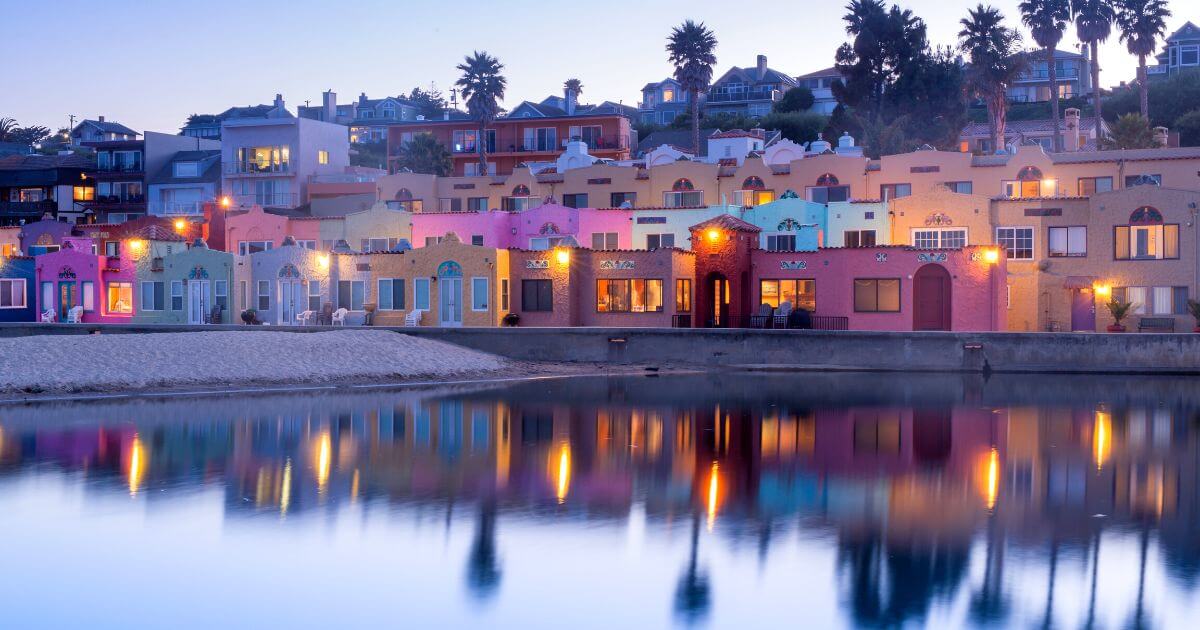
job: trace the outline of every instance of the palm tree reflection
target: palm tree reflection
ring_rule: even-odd
[[[710,592],[711,588],[707,574],[698,567],[698,539],[700,527],[700,518],[698,514],[693,514],[689,558],[687,566],[679,581],[675,595],[675,613],[689,624],[699,621],[707,615],[710,605]]]
[[[482,601],[491,599],[497,594],[502,576],[499,564],[496,541],[496,523],[497,511],[495,499],[485,499],[480,504],[478,524],[468,557],[466,577],[468,589],[475,598]]]

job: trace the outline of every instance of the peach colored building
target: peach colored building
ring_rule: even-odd
[[[375,325],[404,325],[406,316],[414,310],[421,311],[420,326],[497,326],[508,311],[512,300],[509,273],[509,254],[507,250],[465,244],[453,233],[444,235],[440,241],[425,247],[398,252],[382,252],[369,254],[370,280],[376,308],[374,320]]]

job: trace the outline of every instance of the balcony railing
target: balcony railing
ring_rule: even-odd
[[[714,91],[709,93],[707,99],[708,103],[725,103],[747,101],[761,101],[759,100],[772,101],[777,100],[778,96],[778,91],[772,90],[754,90],[746,89],[744,90]]]
[[[100,164],[97,168],[97,173],[143,173],[144,167],[140,161],[132,164]]]
[[[290,162],[272,163],[261,163],[253,162],[247,163],[235,162],[225,165],[224,169],[225,175],[268,175],[287,174],[291,173]]]
[[[203,204],[206,202],[198,201],[192,202],[150,202],[147,207],[149,214],[159,216],[198,216],[203,214]]]
[[[53,201],[0,201],[0,216],[23,218],[31,217],[34,218],[39,218],[47,212],[53,212],[56,208],[57,204]]]
[[[293,208],[298,205],[297,201],[298,197],[296,193],[266,193],[262,194],[253,194],[237,195],[233,197],[233,203],[239,207],[249,207],[257,205],[262,207]]]
[[[1018,81],[1045,81],[1049,80],[1049,74],[1048,70],[1032,70],[1021,74],[1018,78]],[[1079,70],[1076,68],[1065,68],[1058,71],[1056,75],[1056,80],[1070,80],[1079,78]]]
[[[146,201],[145,194],[139,195],[96,195],[91,203],[94,205],[117,204],[144,204]]]

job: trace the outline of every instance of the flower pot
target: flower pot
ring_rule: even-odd
[[[1125,332],[1126,328],[1122,325],[1118,324],[1114,324],[1107,327],[1107,331],[1111,333],[1118,333]]]

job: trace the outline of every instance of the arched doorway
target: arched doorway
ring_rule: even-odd
[[[706,279],[706,297],[708,301],[707,308],[710,316],[705,324],[709,327],[715,327],[722,328],[730,326],[730,286],[728,278],[724,275],[713,271]]]
[[[951,330],[951,277],[945,268],[936,264],[927,264],[920,268],[913,277],[913,330]]]

